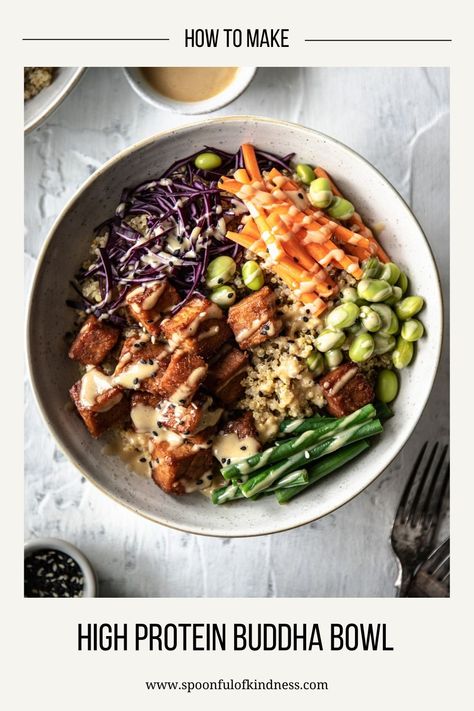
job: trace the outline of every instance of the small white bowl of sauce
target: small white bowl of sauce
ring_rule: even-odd
[[[256,67],[126,67],[124,71],[129,82],[133,89],[145,100],[158,108],[170,110],[182,114],[205,114],[221,108],[232,102],[248,87],[256,72]]]

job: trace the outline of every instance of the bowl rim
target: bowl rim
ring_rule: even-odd
[[[205,115],[211,113],[227,106],[239,98],[248,88],[254,79],[258,70],[258,66],[250,66],[244,65],[237,68],[240,70],[245,69],[249,70],[247,78],[237,92],[229,92],[233,85],[238,83],[237,79],[233,80],[228,87],[217,94],[207,99],[191,102],[182,102],[169,98],[162,94],[151,89],[147,90],[141,86],[134,76],[133,71],[139,70],[141,67],[122,67],[125,76],[130,86],[137,95],[144,101],[158,109],[169,111],[179,115],[194,116]],[[205,105],[210,103],[209,108],[201,108]]]
[[[84,574],[84,593],[82,597],[97,597],[98,588],[97,577],[95,572],[88,558],[74,545],[62,539],[51,537],[39,537],[30,539],[24,543],[24,558],[38,550],[47,549],[57,550],[75,559]]]
[[[61,69],[66,68],[70,68],[75,70],[68,81],[64,86],[51,100],[46,109],[35,118],[29,121],[24,123],[24,135],[26,135],[35,129],[49,117],[59,106],[62,102],[71,92],[87,70],[87,67],[60,67]]]
[[[418,220],[405,200],[387,178],[369,161],[353,149],[337,139],[315,129],[299,124],[279,119],[250,115],[234,115],[207,119],[163,130],[133,143],[110,158],[82,183],[73,195],[68,199],[51,226],[39,252],[27,299],[26,338],[27,364],[29,378],[37,406],[50,432],[59,448],[86,479],[109,498],[146,519],[174,530],[210,537],[223,538],[250,538],[293,530],[324,517],[350,502],[378,478],[392,463],[407,444],[423,414],[430,396],[439,369],[441,352],[444,341],[444,303],[439,272],[431,246]],[[276,124],[286,129],[304,131],[312,135],[336,144],[343,150],[369,166],[389,188],[416,225],[427,246],[439,299],[438,315],[440,331],[435,355],[435,367],[417,418],[403,444],[390,460],[344,502],[336,505],[330,504],[318,517],[310,516],[294,524],[279,526],[261,531],[247,531],[239,534],[232,530],[215,532],[210,529],[197,530],[191,525],[178,525],[149,514],[134,505],[119,498],[100,484],[83,468],[74,455],[62,441],[59,434],[50,421],[37,389],[33,372],[33,358],[31,338],[31,326],[32,298],[51,241],[59,225],[73,205],[97,178],[128,155],[157,141],[182,131],[197,129],[203,125],[238,122],[244,121]]]

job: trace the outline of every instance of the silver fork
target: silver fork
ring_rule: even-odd
[[[447,459],[448,445],[444,446],[438,454],[439,445],[437,442],[428,453],[428,441],[423,446],[415,462],[413,469],[403,492],[392,530],[391,541],[400,566],[400,573],[397,583],[400,597],[405,597],[416,568],[427,556],[432,546],[449,480],[449,463]]]
[[[407,597],[449,597],[450,561],[450,540],[448,537],[444,542],[439,545],[429,556],[423,564],[417,570],[407,593]]]

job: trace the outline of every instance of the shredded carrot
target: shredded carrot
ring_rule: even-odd
[[[256,156],[254,147],[250,144],[242,144],[242,152],[244,163],[246,170],[252,181],[261,181],[262,177]]]
[[[250,184],[251,181],[248,174],[246,170],[242,168],[239,168],[241,169],[237,169],[234,173],[234,176],[235,180],[243,184]]]

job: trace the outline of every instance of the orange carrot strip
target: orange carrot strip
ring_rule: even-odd
[[[261,181],[262,177],[256,156],[254,147],[250,144],[245,144],[241,145],[245,168],[252,181]]]
[[[239,169],[238,169],[234,172],[234,176],[235,180],[243,184],[249,184],[252,182],[251,181],[248,174],[246,170],[242,168]]]

